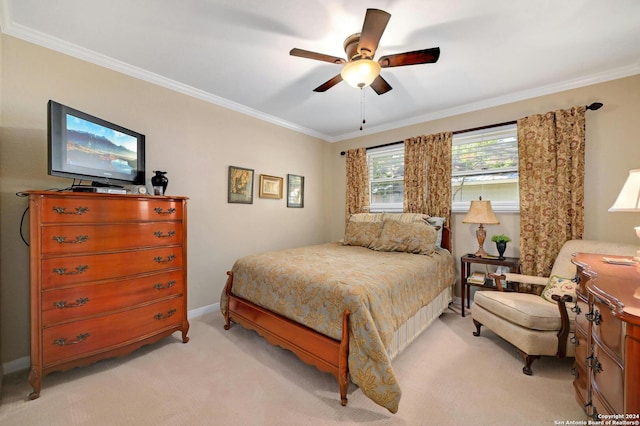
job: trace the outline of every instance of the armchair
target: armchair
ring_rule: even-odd
[[[490,274],[496,283],[497,291],[476,291],[471,309],[473,321],[476,328],[473,336],[479,336],[483,325],[513,345],[519,350],[524,362],[523,374],[532,375],[531,364],[541,356],[571,357],[575,356],[575,346],[571,339],[574,328],[576,314],[572,310],[575,300],[575,289],[567,294],[545,295],[553,298],[555,304],[536,294],[511,292],[506,292],[503,285],[504,281],[530,284],[536,286],[546,286],[552,282],[551,278],[531,276],[521,274],[508,273],[501,275]],[[638,249],[636,245],[588,240],[570,240],[563,245],[553,265],[551,276],[573,279],[576,275],[576,266],[571,262],[572,254],[579,252],[612,255],[635,256]]]

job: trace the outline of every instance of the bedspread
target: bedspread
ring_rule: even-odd
[[[386,350],[396,329],[443,290],[455,282],[455,266],[452,256],[448,251],[440,249],[428,256],[396,252],[379,252],[362,247],[348,246],[336,242],[247,256],[237,260],[233,267],[233,294],[304,325],[336,340],[341,340],[342,314],[345,309],[349,309],[349,351],[348,362],[350,378],[372,400],[392,412],[397,413],[401,392]],[[220,307],[226,307],[226,297],[223,291]]]

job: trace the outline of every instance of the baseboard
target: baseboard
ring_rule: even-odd
[[[0,390],[2,386],[2,379],[5,374],[15,373],[16,372],[29,369],[30,365],[30,356],[25,356],[12,361],[0,364]],[[219,303],[215,303],[210,305],[188,311],[187,316],[188,319],[196,318],[209,313],[221,311]]]
[[[216,312],[220,311],[220,307],[219,303],[216,303],[199,308],[198,308],[188,311],[187,315],[188,319],[195,318],[209,313]]]
[[[24,370],[29,369],[30,365],[30,356],[25,356],[9,362],[2,364],[2,369],[4,374],[8,374]]]

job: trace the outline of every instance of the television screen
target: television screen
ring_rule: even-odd
[[[48,106],[48,171],[50,175],[83,180],[91,180],[93,185],[106,186],[120,184],[145,185],[145,136],[141,134],[50,100]]]

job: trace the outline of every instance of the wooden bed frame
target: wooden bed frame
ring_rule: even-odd
[[[348,324],[349,312],[345,310],[342,316],[342,335],[340,341],[328,337],[310,328],[295,322],[232,294],[233,280],[233,271],[228,271],[225,292],[227,302],[225,313],[225,330],[229,330],[232,322],[238,323],[247,329],[254,330],[263,337],[271,344],[279,346],[292,352],[305,363],[315,366],[319,370],[333,374],[338,382],[342,407],[347,405],[347,391],[349,383],[348,370],[349,330]],[[441,246],[451,252],[451,241],[450,228],[444,226]]]

